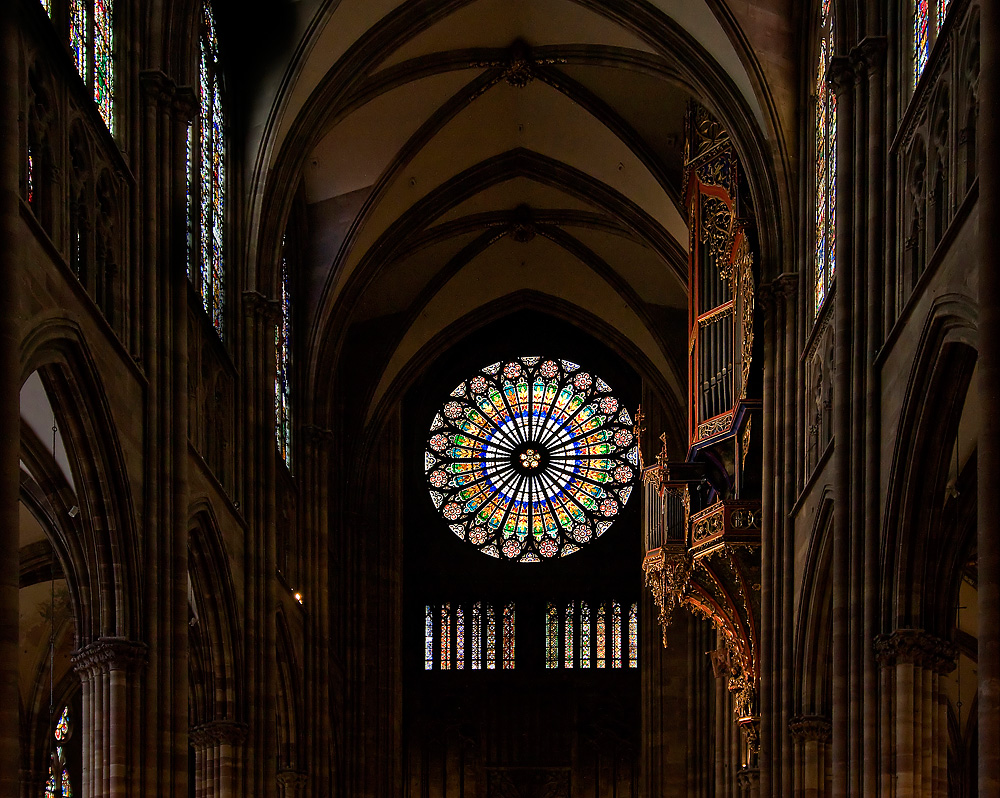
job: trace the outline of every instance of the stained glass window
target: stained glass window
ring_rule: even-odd
[[[87,0],[69,0],[69,28],[70,44],[77,70],[85,82],[89,84],[89,69],[88,29],[89,5]]]
[[[113,102],[115,73],[114,68],[114,39],[112,5],[112,0],[94,0],[93,40],[94,62],[94,95],[100,112],[109,130],[114,134]]]
[[[552,669],[558,668],[559,662],[559,615],[557,606],[553,602],[549,602],[546,609],[546,668]]]
[[[425,612],[425,670],[432,670],[434,665],[434,623],[433,610],[430,605],[426,605]]]
[[[465,634],[464,613],[463,608],[460,606],[456,608],[455,643],[455,660],[457,669],[464,669],[465,657]]]
[[[637,604],[633,603],[629,611],[628,629],[629,665],[630,668],[638,668],[638,611]]]
[[[195,205],[198,215],[197,223],[191,226],[199,232],[200,268],[195,270],[204,308],[220,337],[224,334],[225,289],[224,240],[225,194],[225,150],[221,90],[221,73],[215,20],[210,6],[206,3],[203,7],[199,69],[199,122],[197,175],[192,173],[192,180],[197,187],[198,201]]]
[[[497,660],[496,640],[497,636],[496,623],[496,617],[493,608],[487,605],[486,612],[487,621],[486,642],[486,665],[487,669],[495,669]]]
[[[596,630],[596,642],[595,651],[596,667],[602,669],[606,667],[606,616],[605,605],[598,605],[597,611]]]
[[[513,669],[515,666],[515,609],[513,603],[506,603],[503,609],[503,669]]]
[[[92,90],[99,111],[109,130],[114,134],[114,95],[115,81],[113,0],[69,0],[68,8],[70,45],[76,67],[85,84]],[[46,10],[51,13],[50,3],[45,2]]]
[[[951,0],[938,0],[937,17],[937,27],[939,31],[943,25],[948,12]]]
[[[432,502],[457,536],[494,557],[525,562],[569,554],[608,530],[629,499],[638,468],[638,452],[630,416],[605,381],[570,361],[538,357],[524,357],[493,363],[457,386],[433,418],[423,464]]]
[[[930,9],[929,0],[914,0],[914,22],[913,39],[914,61],[914,86],[919,79],[928,60],[930,45]]]
[[[41,4],[47,14],[51,17],[52,11],[51,4],[51,0],[41,0]]]
[[[73,793],[63,748],[72,733],[69,720],[69,710],[66,706],[62,712],[53,731],[53,735],[55,743],[55,752],[49,767],[49,773],[45,788],[45,796],[53,798],[72,798]],[[59,769],[53,769],[56,764]]]
[[[815,189],[814,310],[817,314],[825,299],[836,271],[836,226],[837,112],[836,98],[826,81],[829,61],[835,51],[834,16],[830,1],[826,0],[822,5],[821,34],[818,55],[815,89],[816,104],[815,109],[814,149]]]
[[[450,669],[451,665],[451,613],[449,604],[444,604],[441,609],[440,650],[440,657],[441,669]]]
[[[29,143],[27,159],[26,182],[26,198],[29,205],[34,204],[34,172],[35,168],[33,151]]]
[[[591,668],[591,663],[590,651],[591,645],[591,627],[590,608],[586,602],[581,602],[579,627],[580,631],[579,644],[579,662],[581,668]]]
[[[565,606],[564,621],[564,667],[571,668],[574,666],[574,602],[570,602]]]
[[[621,605],[617,602],[613,602],[612,607],[613,630],[612,637],[612,656],[613,662],[612,667],[616,668],[620,668],[622,663],[622,653],[621,649],[622,643],[622,618]]]
[[[482,604],[478,602],[473,605],[471,615],[470,646],[471,669],[481,669],[482,627]]]
[[[291,307],[288,266],[285,245],[283,241],[281,264],[281,317],[275,333],[276,374],[275,379],[275,431],[279,452],[286,466],[291,468],[291,390],[290,371],[291,349]]]

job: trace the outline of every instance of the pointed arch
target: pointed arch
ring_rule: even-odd
[[[889,478],[884,520],[883,555],[883,627],[888,631],[898,628],[924,628],[944,638],[947,632],[931,607],[935,591],[946,589],[945,585],[926,584],[929,577],[936,572],[934,565],[946,552],[947,542],[941,540],[944,490],[955,437],[977,356],[975,303],[964,295],[950,294],[939,297],[929,312],[918,344],[904,399]]]
[[[73,519],[75,534],[80,537],[80,612],[77,643],[80,648],[104,636],[138,641],[141,637],[141,593],[138,583],[138,546],[134,506],[119,437],[99,372],[78,325],[65,319],[53,319],[39,325],[27,334],[22,344],[22,382],[37,370],[51,403],[68,455],[80,514]]]

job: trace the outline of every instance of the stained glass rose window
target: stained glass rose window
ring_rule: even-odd
[[[457,386],[432,419],[424,459],[424,470],[432,503],[457,536],[491,556],[528,563],[570,554],[608,530],[629,500],[638,471],[638,451],[631,417],[605,381],[568,360],[537,357],[522,357],[491,364]]]

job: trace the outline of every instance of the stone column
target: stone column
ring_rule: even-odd
[[[826,770],[832,726],[828,718],[816,715],[810,716],[797,716],[790,721],[789,730],[795,743],[796,753],[796,761],[801,764],[794,794],[797,798],[823,798],[826,794]]]
[[[233,798],[240,794],[238,779],[242,757],[242,749],[247,733],[247,727],[241,723],[224,720],[217,720],[192,728],[189,733],[189,740],[195,755],[195,767],[194,784],[196,798]]]
[[[935,771],[947,758],[948,736],[943,709],[945,705],[939,675],[949,673],[956,667],[958,652],[954,645],[920,629],[900,629],[889,635],[879,635],[874,644],[879,663],[892,672],[894,700],[889,708],[895,727],[884,731],[894,737],[895,755],[891,775],[895,780],[895,795],[905,798],[912,796],[930,796],[939,794],[940,771],[935,784]]]
[[[71,661],[83,684],[82,724],[79,730],[83,745],[83,796],[106,796],[110,798],[124,798],[129,793],[128,784],[130,770],[134,765],[132,751],[136,730],[132,722],[135,709],[126,683],[146,663],[147,647],[143,644],[121,638],[103,637],[75,652]]]
[[[246,763],[247,791],[258,795],[273,787],[276,776],[276,761],[271,754],[275,731],[275,701],[274,692],[276,636],[275,616],[276,598],[275,496],[277,455],[274,433],[275,326],[280,319],[280,305],[257,291],[243,291],[242,361],[244,409],[243,439],[247,450],[243,472],[246,520],[249,528],[245,550],[246,573],[245,610],[249,654],[247,660],[248,707],[246,718],[249,724]]]
[[[982,417],[977,459],[978,486],[978,629],[979,795],[983,798],[998,798],[1000,794],[1000,490],[992,489],[1000,469],[1000,413],[986,412]],[[1000,270],[997,266],[997,255],[1000,250],[1000,149],[990,139],[1000,128],[1000,109],[996,100],[1000,91],[1000,6],[993,0],[981,3],[981,51],[979,97],[980,125],[984,146],[977,147],[979,183],[979,287],[979,379],[980,401],[985,409],[1000,407]]]
[[[13,798],[18,795],[19,768],[18,673],[19,637],[19,467],[20,431],[19,398],[21,366],[17,300],[21,265],[18,184],[20,150],[18,125],[21,81],[19,76],[17,35],[15,27],[16,3],[3,2],[0,7],[0,240],[3,244],[0,248],[0,798]]]
[[[851,537],[851,409],[853,405],[852,366],[853,283],[852,266],[854,251],[853,219],[848,211],[837,215],[837,273],[834,299],[835,327],[834,435],[833,474],[835,492],[833,516],[833,662],[832,675],[834,700],[832,718],[833,796],[843,798],[851,794],[851,706],[856,697],[851,693]],[[831,60],[828,79],[838,101],[838,173],[836,177],[838,197],[851,197],[853,192],[854,73],[849,58],[838,56]]]

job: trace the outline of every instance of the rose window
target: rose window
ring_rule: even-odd
[[[455,388],[433,419],[424,458],[425,474],[432,503],[458,537],[494,557],[529,563],[571,553],[608,530],[628,501],[638,472],[638,452],[631,418],[605,381],[567,360],[523,356],[489,365]]]

